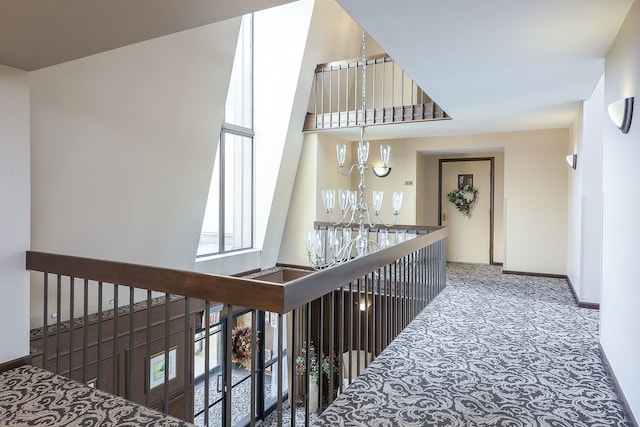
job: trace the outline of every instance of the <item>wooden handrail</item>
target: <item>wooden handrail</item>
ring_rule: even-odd
[[[283,305],[284,291],[282,284],[266,282],[259,280],[216,275],[158,267],[71,256],[28,251],[26,258],[26,269],[33,271],[45,272],[115,284],[120,284],[148,290],[172,294],[269,311],[280,311]]]
[[[368,274],[418,250],[444,239],[448,236],[448,227],[434,227],[438,229],[430,232],[366,255],[321,271],[285,283],[285,313],[305,303],[313,300],[331,292],[341,285]]]
[[[26,268],[31,271],[37,271],[134,287],[149,290],[279,313],[285,313],[332,291],[341,285],[347,283],[418,250],[446,238],[448,233],[447,227],[425,227],[431,231],[417,237],[331,268],[313,273],[284,284],[274,283],[259,280],[186,271],[167,268],[31,251],[26,252]],[[406,226],[397,228],[417,229],[422,227]]]

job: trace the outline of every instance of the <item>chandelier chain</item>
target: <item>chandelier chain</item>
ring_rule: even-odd
[[[361,99],[362,103],[361,110],[362,108],[361,126],[364,127],[366,123],[366,70],[367,66],[366,53],[366,33],[363,29],[362,36],[362,59],[363,63],[362,67],[361,86],[362,84]]]

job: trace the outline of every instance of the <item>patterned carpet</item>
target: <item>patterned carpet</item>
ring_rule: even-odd
[[[448,265],[447,287],[418,317],[321,416],[314,425],[323,426],[630,426],[603,366],[598,347],[598,311],[578,308],[565,280],[502,274],[500,267],[463,264]]]
[[[187,427],[193,425],[121,398],[104,392],[33,366],[25,365],[0,374],[0,426],[39,426],[58,427],[69,426],[134,427]]]

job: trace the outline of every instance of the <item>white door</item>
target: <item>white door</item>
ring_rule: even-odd
[[[446,161],[442,163],[442,210],[441,214],[442,224],[449,227],[449,235],[447,241],[447,261],[490,264],[490,252],[491,164],[490,160],[461,161]],[[467,180],[472,179],[472,186],[478,190],[475,203],[470,211],[469,216],[459,211],[453,203],[449,201],[448,193],[458,188],[458,182],[461,177]]]

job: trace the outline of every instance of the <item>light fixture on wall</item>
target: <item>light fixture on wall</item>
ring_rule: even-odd
[[[634,97],[627,97],[627,98],[616,101],[608,105],[608,113],[613,123],[625,134],[629,132],[633,113]]]
[[[389,175],[391,171],[391,167],[389,166],[374,166],[372,170],[373,170],[373,172],[376,176],[381,178],[385,177]]]
[[[570,166],[574,169],[576,169],[577,165],[577,154],[571,154],[566,156],[566,160],[569,165]]]
[[[381,166],[375,167],[368,162],[370,141],[365,140],[366,108],[366,33],[362,31],[362,80],[360,137],[357,149],[357,162],[348,167],[345,165],[347,149],[347,144],[337,144],[336,148],[339,171],[342,175],[349,176],[355,171],[359,176],[358,190],[340,189],[336,198],[336,190],[322,190],[321,194],[325,212],[331,217],[338,199],[339,217],[335,222],[330,219],[331,224],[342,228],[341,232],[331,227],[324,232],[319,230],[308,230],[305,235],[306,250],[310,265],[315,269],[323,269],[375,251],[388,245],[387,230],[381,226],[390,226],[395,224],[402,204],[403,191],[394,191],[391,198],[393,219],[391,224],[387,224],[381,219],[380,212],[382,207],[383,191],[372,191],[372,203],[368,203],[365,196],[365,172],[371,169],[376,176],[387,176],[392,169],[389,165],[390,145],[380,145]],[[368,234],[369,228],[377,227],[378,241],[370,240]],[[358,227],[353,237],[351,226]]]

